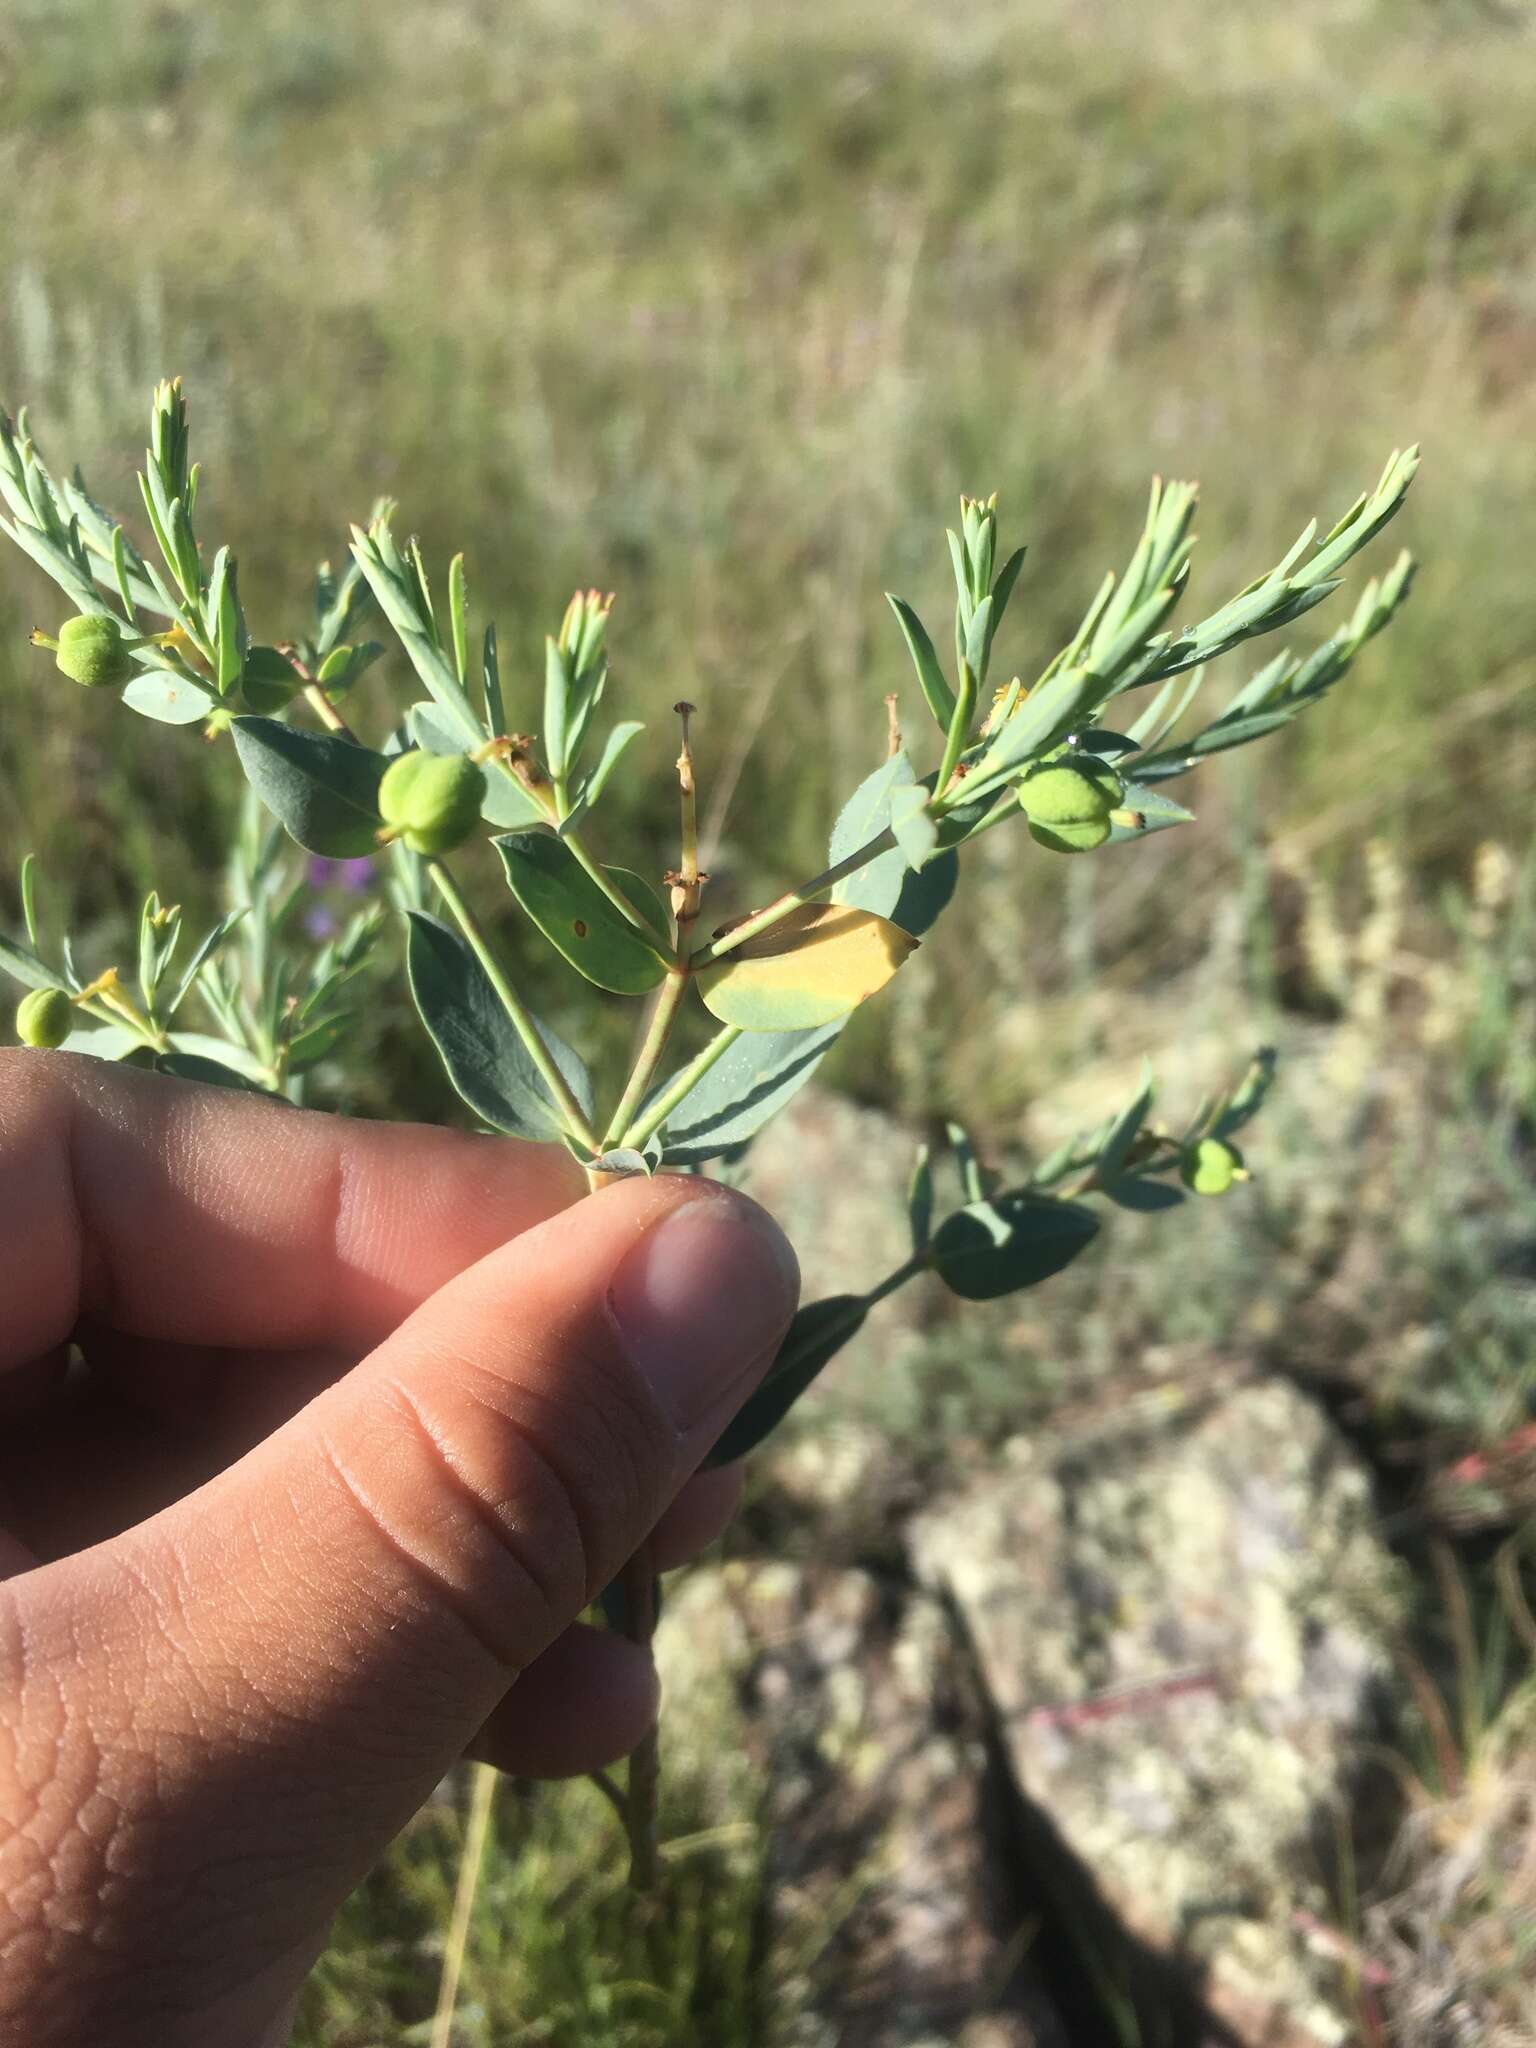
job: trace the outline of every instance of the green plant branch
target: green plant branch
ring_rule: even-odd
[[[687,993],[690,977],[685,968],[670,971],[658,992],[639,1052],[620,1101],[613,1113],[603,1138],[603,1149],[607,1150],[621,1142],[654,1077]]]
[[[659,1738],[654,1724],[629,1757],[624,1802],[624,1816],[630,1851],[630,1888],[642,1894],[654,1891],[657,1873],[658,1843]],[[636,1644],[649,1647],[655,1628],[655,1575],[648,1544],[642,1544],[623,1570],[620,1580],[624,1603],[625,1633]]]
[[[645,934],[648,929],[643,920],[610,878],[600,862],[595,859],[576,832],[567,830],[561,833],[564,842],[578,863],[611,904],[631,926]]]
[[[663,1125],[666,1119],[686,1098],[703,1077],[743,1034],[743,1027],[727,1024],[675,1076],[642,1117],[622,1132],[619,1142],[627,1147],[641,1148]]]
[[[948,789],[968,740],[978,697],[979,681],[968,662],[962,661],[959,672],[960,687],[956,697],[956,708],[946,735],[946,744],[934,785],[935,794],[940,795]]]
[[[826,894],[841,880],[862,868],[896,845],[893,833],[887,828],[856,851],[797,888],[787,892],[762,909],[732,927],[692,956],[692,965],[697,967],[718,959],[779,922],[793,911]]]
[[[426,862],[427,871],[485,974],[545,1084],[571,1135],[593,1150],[598,1149],[594,1130],[540,1036],[535,1022],[505,974],[477,920],[441,859],[433,858]]]
[[[863,1296],[863,1303],[866,1310],[897,1291],[912,1279],[930,1268],[932,1261],[930,1252],[925,1249],[912,1255]]]

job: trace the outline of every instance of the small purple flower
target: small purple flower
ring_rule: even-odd
[[[313,855],[308,862],[308,881],[316,890],[335,886],[350,894],[365,893],[372,885],[376,874],[373,859],[367,856],[337,860]]]
[[[303,918],[304,929],[309,936],[317,941],[323,941],[335,935],[338,929],[337,919],[324,905],[315,904],[305,911]]]

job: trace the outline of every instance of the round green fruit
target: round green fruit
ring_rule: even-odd
[[[1030,834],[1036,842],[1050,850],[1071,853],[1093,850],[1109,839],[1111,830],[1109,820],[1105,818],[1050,826],[1032,819],[1028,820]]]
[[[1199,1195],[1218,1196],[1227,1193],[1244,1172],[1242,1156],[1236,1148],[1217,1138],[1206,1137],[1186,1150],[1181,1161],[1180,1176],[1185,1186]]]
[[[39,1049],[56,1049],[64,1045],[70,1035],[73,1023],[73,1009],[69,996],[61,987],[32,990],[23,997],[16,1010],[15,1023],[18,1036],[24,1044]]]
[[[67,676],[86,687],[117,687],[129,681],[137,673],[119,623],[109,616],[85,614],[68,619],[59,631],[55,665]]]
[[[1034,769],[1019,785],[1019,802],[1027,817],[1032,838],[1050,850],[1071,853],[1093,850],[1110,838],[1110,817],[1123,798],[1123,785],[1113,769],[1096,757],[1084,756],[1076,759],[1055,761]]]
[[[392,761],[379,785],[379,809],[386,826],[415,853],[428,857],[452,850],[468,838],[477,826],[486,791],[484,770],[466,756],[442,756],[415,750]]]
[[[1085,756],[1077,760],[1052,762],[1035,769],[1019,785],[1019,804],[1033,823],[1050,826],[1075,825],[1106,820],[1123,800],[1124,790],[1120,779],[1106,763],[1094,757]]]

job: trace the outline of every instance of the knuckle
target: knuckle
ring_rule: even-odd
[[[325,1446],[332,1469],[418,1592],[424,1588],[430,1605],[450,1609],[501,1666],[519,1670],[576,1617],[621,1565],[654,1520],[671,1469],[659,1422],[614,1366],[595,1359],[570,1361],[557,1382],[546,1372],[441,1355],[430,1369],[388,1383],[381,1425],[389,1431],[381,1459],[346,1454],[330,1439]]]

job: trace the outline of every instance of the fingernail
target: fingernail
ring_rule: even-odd
[[[798,1296],[798,1266],[787,1240],[763,1212],[735,1201],[705,1198],[691,1201],[653,1226],[621,1261],[608,1292],[609,1313],[628,1352],[681,1434],[691,1430],[717,1408],[755,1364],[766,1367],[793,1314]]]

